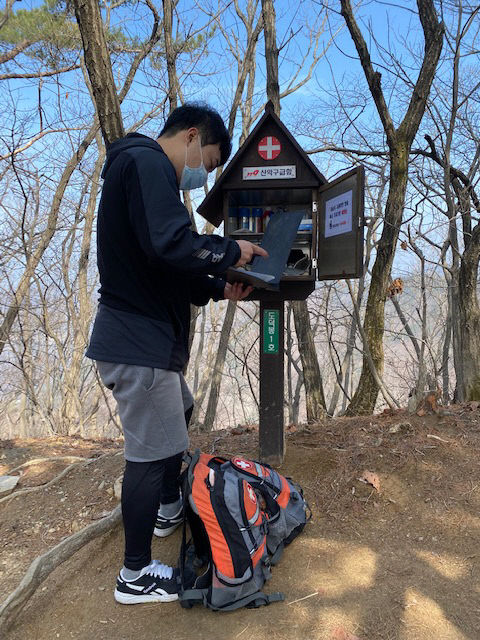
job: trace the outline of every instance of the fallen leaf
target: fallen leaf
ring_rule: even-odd
[[[337,627],[333,632],[331,638],[331,640],[359,640],[361,639],[357,636],[345,630],[344,627]]]
[[[470,401],[468,404],[469,409],[473,411],[477,410],[480,406],[480,402],[478,401]]]
[[[380,481],[378,475],[372,472],[365,470],[358,479],[360,481],[368,483],[374,487],[379,493],[380,491]]]
[[[437,398],[436,393],[432,393],[426,396],[426,403],[430,406],[431,410],[435,413],[438,411]]]
[[[422,417],[426,415],[426,411],[423,409],[419,409],[416,413],[417,416]]]

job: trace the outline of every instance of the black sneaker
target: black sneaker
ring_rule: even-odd
[[[159,537],[166,537],[173,533],[183,522],[183,505],[176,515],[168,518],[160,514],[160,510],[158,511],[154,530],[154,534]]]
[[[132,604],[152,602],[170,602],[178,599],[178,586],[177,582],[178,570],[153,560],[150,564],[142,569],[139,577],[134,580],[129,581],[124,579],[120,573],[117,579],[116,588],[114,592],[114,597],[116,601],[122,604]]]

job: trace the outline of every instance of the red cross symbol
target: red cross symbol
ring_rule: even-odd
[[[280,153],[282,148],[280,142],[276,137],[272,136],[266,136],[259,141],[258,148],[258,152],[261,157],[266,160],[271,160],[277,157]]]
[[[240,458],[235,458],[233,461],[235,465],[239,467],[244,470],[249,468],[252,466],[251,463],[244,460]]]

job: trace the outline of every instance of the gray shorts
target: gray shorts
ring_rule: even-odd
[[[189,442],[184,413],[193,405],[193,398],[181,372],[172,371],[135,365],[96,361],[99,374],[106,387],[111,389],[118,406],[118,410],[123,429],[125,442],[125,459],[134,462],[146,462],[163,459],[187,450]]]

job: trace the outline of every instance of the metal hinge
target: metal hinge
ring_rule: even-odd
[[[312,261],[312,268],[316,269],[317,267],[317,258],[313,258]]]
[[[312,212],[315,213],[317,212],[317,203],[318,202],[314,201],[312,203]]]

